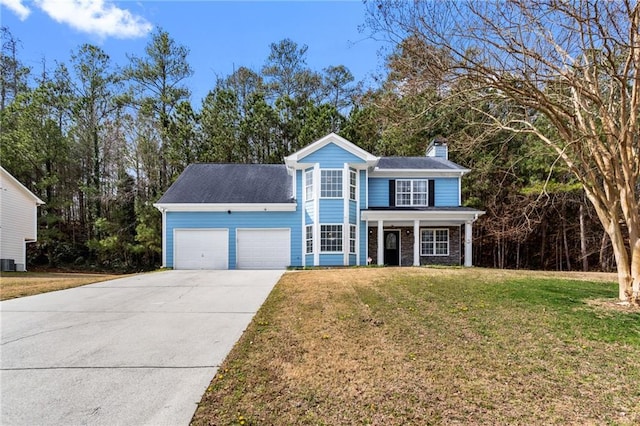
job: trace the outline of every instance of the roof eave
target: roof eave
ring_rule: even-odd
[[[162,212],[225,212],[229,213],[236,212],[280,212],[295,211],[297,207],[297,202],[289,203],[156,203],[152,205]]]

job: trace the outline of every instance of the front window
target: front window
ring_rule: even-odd
[[[427,180],[422,179],[418,180],[396,180],[396,206],[427,206],[428,198],[428,193],[427,195],[428,187]]]
[[[350,225],[349,244],[349,252],[353,254],[356,253],[356,226],[354,225]]]
[[[354,200],[355,202],[357,195],[357,172],[354,170],[350,170],[350,200]]]
[[[313,199],[313,170],[309,170],[305,172],[305,200],[309,200]]]
[[[425,229],[421,231],[421,255],[426,256],[447,256],[449,253],[449,233],[448,229]]]
[[[321,225],[321,234],[320,236],[321,252],[342,252],[342,225]]]
[[[306,254],[313,253],[313,226],[311,225],[307,225],[306,228]]]
[[[342,170],[321,170],[321,197],[326,198],[342,198]]]

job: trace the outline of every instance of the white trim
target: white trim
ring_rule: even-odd
[[[384,245],[380,243],[384,240],[384,220],[378,220],[377,223],[378,228],[377,229],[377,265],[382,266],[384,265]]]
[[[370,176],[373,178],[380,178],[384,177],[395,178],[424,178],[427,174],[430,178],[437,177],[459,177],[469,172],[469,169],[380,169],[376,168],[371,171]]]
[[[360,210],[360,198],[359,190],[360,186],[358,185],[360,180],[360,171],[356,169],[356,186],[357,196],[355,201],[356,203],[356,224],[355,222],[356,228],[356,266],[360,266],[361,253],[359,241],[360,241],[360,228],[361,228],[360,224],[361,222],[357,214]]]
[[[314,192],[314,197],[313,201],[314,209],[314,215],[313,219],[314,229],[314,257],[313,266],[319,266],[320,262],[320,225],[319,221],[320,215],[319,207],[320,175],[320,168],[319,163],[315,163],[314,168],[314,184],[313,188]],[[319,182],[316,185],[315,182]]]
[[[461,198],[462,186],[462,177],[461,175],[458,179],[458,205],[461,206],[462,206]]]
[[[459,211],[455,209],[421,210],[362,210],[360,219],[365,220],[380,221],[378,220],[393,221],[434,220],[455,224],[461,224],[467,221],[474,221],[486,212],[477,210],[467,211]]]
[[[305,157],[331,143],[333,143],[348,152],[365,161],[369,167],[373,167],[378,162],[379,158],[366,151],[347,140],[334,133],[330,133],[296,152],[284,158],[285,163],[288,167],[295,168],[298,162]]]
[[[167,250],[166,219],[166,211],[165,209],[161,209],[162,217],[162,267],[167,267]],[[175,258],[175,252],[174,254],[174,260]]]
[[[420,230],[420,256],[425,257],[446,257],[450,255],[450,248],[451,240],[450,233],[448,228],[443,228],[422,227]],[[425,231],[433,231],[433,246],[434,254],[423,254],[421,248],[422,250],[422,233]],[[436,231],[440,231],[444,231],[443,230],[447,232],[447,254],[436,254],[436,246],[437,242],[436,237]]]
[[[300,215],[302,233],[301,240],[302,238],[301,249],[301,262],[303,267],[307,266],[306,265],[306,247],[305,245],[306,241],[305,228],[306,224],[305,222],[306,196],[306,179],[305,170],[300,170],[301,178],[301,194],[300,199],[302,200],[301,204],[301,208]],[[297,170],[294,175],[297,176]]]
[[[356,224],[349,224],[348,226],[349,230],[348,239],[348,254],[350,255],[354,254],[357,255],[358,251],[358,245],[357,247],[358,237],[358,228]],[[355,227],[354,237],[353,242],[354,240],[354,250],[355,251],[351,252],[351,227]]]
[[[473,241],[472,234],[472,221],[466,221],[465,224],[465,242],[464,255],[465,253],[464,262],[464,266],[469,267],[473,266],[472,263],[472,245]]]
[[[413,266],[420,266],[420,249],[421,245],[420,222],[419,220],[414,220],[413,228],[414,242],[413,249],[414,251]]]
[[[160,210],[164,210],[172,212],[248,212],[261,212],[259,211],[272,212],[296,211],[297,203],[230,203],[226,204],[218,203],[156,203],[152,205]]]
[[[344,232],[345,228],[350,231],[349,215],[350,217],[350,168],[348,163],[344,163],[342,171],[343,181],[342,189],[343,201],[343,250],[344,254],[343,259],[343,266],[349,266],[349,257],[350,253],[349,246],[349,232]]]

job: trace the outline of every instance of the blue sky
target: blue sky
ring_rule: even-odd
[[[195,107],[214,85],[217,76],[224,77],[240,66],[245,66],[259,70],[268,56],[270,43],[289,38],[301,45],[308,44],[307,63],[311,68],[318,71],[330,65],[346,65],[358,81],[371,82],[371,76],[381,72],[383,61],[378,53],[384,45],[368,37],[368,33],[358,31],[365,21],[365,7],[361,1],[241,1],[231,2],[208,0],[188,1],[29,0],[0,0],[0,21],[20,42],[19,58],[38,74],[43,58],[53,67],[54,60],[68,62],[72,51],[85,42],[98,45],[119,65],[126,64],[126,54],[142,55],[154,27],[159,26],[166,30],[174,40],[190,49],[189,61],[195,72],[188,85],[192,91],[192,100]]]

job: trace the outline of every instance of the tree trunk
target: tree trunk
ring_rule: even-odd
[[[585,225],[584,204],[581,203],[579,209],[579,215],[580,237],[581,256],[582,262],[582,268],[584,272],[588,272],[589,268],[587,249],[586,232]]]

